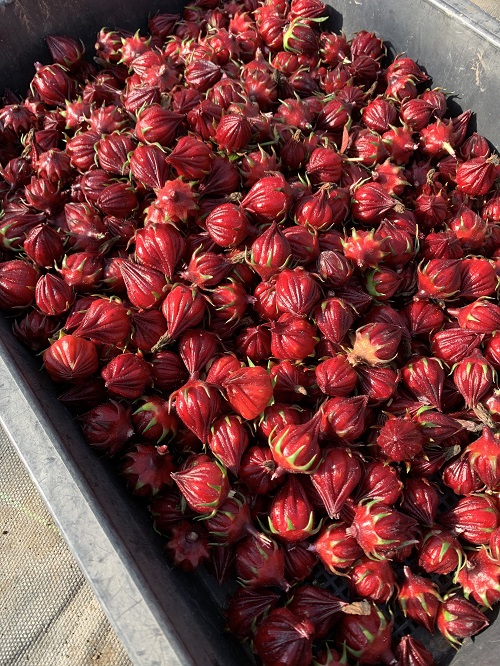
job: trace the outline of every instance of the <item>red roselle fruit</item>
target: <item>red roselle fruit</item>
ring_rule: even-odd
[[[235,543],[256,531],[251,525],[251,517],[250,510],[244,497],[238,493],[231,493],[221,505],[215,514],[206,520],[205,525],[211,537],[215,542],[226,545]]]
[[[407,635],[402,637],[394,652],[400,666],[433,666],[434,660],[431,654],[422,644],[422,643],[410,635]]]
[[[233,474],[237,475],[240,467],[242,457],[249,444],[249,438],[248,433],[242,422],[241,418],[233,415],[229,415],[216,420],[212,426],[207,441],[209,447],[212,452]]]
[[[343,505],[359,482],[362,473],[359,459],[347,448],[332,448],[325,451],[319,466],[311,475],[311,480],[323,503],[330,518],[338,518]]]
[[[461,639],[467,638],[477,634],[489,625],[489,622],[485,615],[474,605],[456,594],[452,594],[445,598],[444,602],[440,605],[437,616],[437,627],[449,642],[458,646]]]
[[[222,466],[212,460],[207,456],[202,454],[198,455],[193,454],[177,472],[172,472],[171,477],[178,487],[190,508],[195,512],[201,514],[212,514],[219,508],[226,498],[230,489],[226,471]]]
[[[209,549],[208,536],[205,528],[201,525],[185,520],[171,527],[171,537],[164,548],[173,565],[180,567],[183,571],[190,572],[197,568],[200,564],[208,559],[209,555]]]
[[[132,420],[135,432],[143,439],[159,444],[164,440],[173,436],[177,433],[178,423],[176,416],[168,412],[168,403],[160,398],[155,396],[143,396],[142,403],[132,414]]]
[[[390,418],[381,429],[377,438],[377,443],[383,452],[390,460],[398,462],[406,460],[410,460],[418,454],[422,449],[424,442],[424,438],[421,429],[417,423],[409,420],[397,418]]]
[[[267,280],[287,264],[291,256],[291,250],[290,245],[275,221],[260,235],[254,241],[251,247],[250,260],[250,264],[263,280]]]
[[[270,223],[283,220],[286,216],[291,206],[292,200],[292,192],[290,187],[283,175],[278,172],[274,176],[266,176],[256,183],[250,190],[242,202],[243,209],[249,212],[259,223]]]
[[[403,499],[401,506],[404,512],[417,520],[420,525],[425,525],[432,526],[438,509],[439,497],[435,487],[426,478],[408,478],[404,486]]]
[[[12,310],[18,308],[25,308],[29,306],[35,298],[35,288],[38,277],[38,271],[29,264],[23,261],[17,259],[0,263],[0,309],[5,310]]]
[[[467,457],[462,457],[448,463],[443,469],[442,474],[443,484],[452,489],[455,494],[460,495],[467,495],[481,489],[481,482],[474,470],[473,470]]]
[[[477,351],[473,356],[467,357],[458,362],[455,367],[453,375],[453,380],[457,388],[464,399],[467,407],[475,408],[480,401],[493,386],[494,372],[483,356]]]
[[[364,664],[385,664],[389,666],[396,666],[398,662],[391,650],[392,622],[388,622],[383,613],[373,604],[369,615],[361,616],[344,614],[337,625],[335,637],[337,645],[341,647],[345,644],[350,655]]]
[[[101,375],[105,381],[106,388],[112,395],[132,399],[137,399],[143,394],[146,388],[151,382],[151,366],[139,355],[131,353],[125,353],[117,356],[110,361],[101,371]]]
[[[107,345],[114,345],[119,348],[124,348],[130,335],[131,327],[129,314],[127,310],[121,302],[105,299],[95,299],[89,306],[82,318],[78,326],[73,332],[74,336],[87,338],[96,343]]]
[[[483,606],[490,608],[500,600],[500,564],[491,557],[485,548],[473,553],[466,563],[456,576],[458,583],[463,586],[464,594],[467,599],[471,596],[478,603]]]
[[[258,620],[267,615],[271,609],[275,608],[280,598],[280,593],[267,589],[239,588],[231,599],[226,613],[227,617],[228,627],[233,634],[241,640],[252,637],[256,629],[257,624],[259,624]]]
[[[351,354],[349,358],[355,363],[365,363],[372,366],[383,365],[392,361],[396,357],[398,348],[402,337],[402,331],[400,327],[376,322],[376,323],[367,324],[356,330],[356,336]]]
[[[396,468],[386,463],[374,461],[364,466],[362,480],[356,492],[356,500],[378,500],[388,505],[392,505],[396,503],[400,497],[403,486]]]
[[[75,382],[86,379],[96,372],[98,365],[98,358],[96,348],[92,341],[70,335],[66,335],[52,343],[44,353],[43,358],[44,365],[52,380],[56,382]]]
[[[308,620],[302,620],[288,609],[280,608],[271,611],[268,617],[261,622],[255,634],[254,643],[255,650],[265,666],[299,666],[312,662],[312,638],[314,634],[314,625]]]
[[[262,413],[269,402],[273,394],[273,390],[270,378],[264,368],[256,367],[241,368],[231,373],[222,383],[222,385],[226,392],[228,401],[233,409],[244,418],[248,420],[252,420]]]
[[[286,472],[297,473],[312,473],[320,462],[320,451],[318,443],[318,436],[320,421],[322,416],[320,411],[313,418],[304,424],[294,425],[289,425],[275,432],[270,438],[269,444],[273,458],[277,466],[275,475]]]
[[[308,538],[315,532],[314,525],[314,514],[301,481],[291,474],[275,495],[269,509],[269,529],[278,539],[288,542],[301,541]]]
[[[418,562],[420,567],[429,574],[448,574],[461,568],[464,558],[464,552],[457,538],[450,532],[435,527],[425,535],[419,547],[419,558]]]
[[[328,591],[312,585],[303,585],[293,591],[295,592],[286,607],[302,619],[311,621],[314,628],[314,636],[317,640],[325,637],[343,613],[358,615],[367,614],[371,609],[367,602],[357,602],[350,604],[340,599]]]
[[[354,564],[349,574],[349,587],[353,595],[360,598],[366,598],[375,603],[387,603],[393,594],[396,588],[396,583],[393,569],[391,563],[387,560],[373,560],[367,557],[363,557]]]
[[[423,357],[407,364],[402,371],[402,377],[405,384],[415,395],[420,402],[430,405],[441,411],[442,404],[442,396],[445,374],[442,365],[439,360]]]
[[[362,556],[363,552],[355,538],[350,533],[346,524],[341,523],[331,523],[323,527],[312,547],[312,549],[327,569],[334,573],[350,568],[358,558]]]
[[[175,392],[170,399],[175,399],[175,408],[178,415],[181,420],[203,443],[207,442],[211,426],[220,409],[220,399],[218,391],[215,387],[200,380],[193,379]]]
[[[321,422],[321,434],[323,438],[333,435],[342,440],[353,441],[362,435],[367,425],[367,406],[368,400],[367,396],[357,396],[350,398],[333,398],[326,403],[324,407],[324,415]]]
[[[244,585],[250,587],[256,587],[275,586],[287,590],[289,586],[284,577],[284,551],[276,542],[263,535],[256,534],[248,537],[238,543],[236,555],[236,570],[239,581]]]
[[[494,501],[488,496],[484,494],[477,494],[461,498],[456,506],[439,516],[439,522],[447,527],[454,530],[457,535],[465,539],[475,545],[480,545],[489,543],[491,533],[500,525],[500,515]]]
[[[152,497],[156,495],[172,483],[170,473],[175,470],[173,463],[172,455],[168,452],[168,448],[164,445],[157,447],[150,445],[144,445],[138,444],[134,449],[125,455],[125,462],[122,472],[126,478],[126,482],[134,494],[147,497]]]
[[[97,406],[86,413],[79,418],[83,433],[89,444],[99,452],[109,456],[115,455],[122,450],[129,439],[133,436],[134,432],[131,421],[130,409],[115,401],[110,400]]]
[[[349,363],[346,357],[339,354],[318,364],[315,371],[316,381],[321,391],[327,395],[337,397],[345,397],[351,394],[354,390],[357,383],[358,377],[356,373]]]
[[[500,329],[500,306],[485,300],[478,299],[469,305],[459,309],[450,309],[448,313],[457,318],[460,328],[478,333],[491,334]]]
[[[228,247],[240,244],[246,237],[250,229],[250,226],[246,216],[242,209],[231,203],[227,203],[216,207],[208,216],[206,222],[206,226],[207,230],[214,242],[223,247]]]
[[[177,265],[185,250],[185,242],[181,234],[172,225],[162,224],[160,225],[150,225],[138,231],[135,236],[135,252],[137,260],[143,265],[161,272],[170,280],[172,279]]]
[[[124,261],[120,267],[121,271],[126,288],[128,297],[134,306],[143,309],[148,309],[156,307],[163,298],[166,287],[166,282],[165,278],[159,271],[149,267],[136,264],[129,261]]]
[[[467,457],[472,470],[477,475],[487,488],[494,489],[500,484],[500,437],[491,430],[488,426],[484,426],[481,436],[467,447],[466,452]]]
[[[168,293],[162,304],[162,311],[167,323],[167,339],[175,339],[183,332],[189,328],[197,326],[202,320],[205,313],[205,300],[195,287],[188,287],[183,284],[176,284]]]
[[[417,524],[414,519],[379,502],[373,500],[357,507],[352,525],[347,531],[349,535],[354,536],[367,556],[379,559],[386,557],[390,559],[400,550],[417,542],[416,537]]]
[[[423,625],[432,634],[441,600],[437,590],[437,586],[428,579],[414,574],[407,565],[404,569],[404,576],[405,578],[398,591],[398,601],[405,615],[419,624]]]

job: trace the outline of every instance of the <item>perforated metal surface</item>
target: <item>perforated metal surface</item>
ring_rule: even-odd
[[[477,6],[490,15],[497,19],[500,19],[500,4],[499,0],[470,0]]]
[[[40,666],[132,666],[128,658],[46,508],[8,438],[0,428],[0,665],[5,666],[17,666],[28,664]]]

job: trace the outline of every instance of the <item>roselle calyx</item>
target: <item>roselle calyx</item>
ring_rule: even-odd
[[[349,357],[355,363],[366,363],[373,366],[383,365],[393,360],[396,356],[397,352],[402,336],[402,332],[401,328],[391,325],[379,323],[372,323],[361,327],[356,330],[356,336],[352,351]]]
[[[481,334],[491,334],[500,329],[500,306],[497,305],[484,299],[479,299],[468,305],[459,309],[450,309],[448,313],[457,318],[460,328],[475,332]]]
[[[405,566],[404,571],[405,579],[399,589],[398,596],[398,601],[405,616],[409,617],[416,622],[423,625],[431,634],[433,631],[441,599],[437,590],[437,586],[428,579],[413,574],[409,567]]]
[[[273,458],[278,467],[274,474],[277,475],[279,469],[292,473],[312,473],[320,461],[320,451],[318,443],[318,433],[322,415],[319,411],[312,419],[303,424],[286,426],[270,436],[269,444]]]
[[[419,558],[418,563],[421,568],[429,574],[447,574],[460,569],[464,560],[464,551],[458,540],[452,533],[434,526],[434,528],[426,533],[419,547]]]
[[[288,542],[297,542],[308,538],[317,531],[314,527],[314,514],[301,481],[293,475],[289,475],[287,479],[277,492],[269,508],[269,529],[276,538]]]
[[[402,637],[394,652],[395,656],[397,657],[399,666],[433,666],[434,660],[430,652],[425,648],[421,642],[410,635],[407,635]]]
[[[237,544],[236,570],[239,581],[244,585],[252,588],[256,587],[275,586],[287,590],[289,586],[284,577],[284,551],[275,541],[259,533],[249,536]]]
[[[266,176],[254,185],[243,200],[241,204],[244,210],[248,211],[259,223],[267,223],[278,222],[285,218],[291,206],[292,200],[292,193],[289,185],[282,174],[277,171],[276,175],[270,176]]]
[[[228,496],[215,513],[206,519],[204,524],[210,535],[212,540],[219,544],[232,544],[237,542],[256,531],[251,522],[250,510],[244,496],[238,493],[231,491]]]
[[[132,415],[132,420],[135,432],[144,440],[152,442],[156,444],[161,444],[166,438],[170,439],[176,435],[178,428],[178,420],[174,413],[169,413],[167,402],[156,396],[144,396],[141,400],[140,406],[136,408]]]
[[[167,342],[170,339],[175,339],[188,328],[196,326],[201,323],[205,312],[205,299],[199,292],[196,287],[189,287],[180,283],[174,285],[165,298],[162,304],[162,311],[167,323],[167,338],[163,341]],[[157,345],[160,347],[163,340]]]
[[[387,603],[393,594],[396,588],[396,583],[393,569],[391,563],[387,560],[374,560],[365,556],[355,562],[349,574],[349,586],[351,593],[357,597],[368,599],[376,603]]]
[[[321,498],[330,518],[337,519],[344,503],[357,485],[361,477],[361,467],[359,461],[348,448],[332,448],[326,450],[319,465],[310,477],[313,484]]]
[[[150,365],[142,357],[142,355],[130,353],[123,353],[112,359],[101,371],[101,375],[105,381],[107,390],[113,395],[133,400],[139,398],[144,392],[147,386],[151,384],[151,378],[152,374]]]
[[[193,378],[171,395],[170,400],[175,399],[175,408],[179,417],[186,426],[205,444],[207,441],[211,426],[220,409],[220,400],[219,393],[215,387],[203,381]]]
[[[430,405],[441,411],[442,407],[442,396],[445,374],[442,365],[438,359],[422,357],[408,363],[402,370],[402,377],[405,384],[415,395],[420,402]]]
[[[313,624],[308,620],[302,620],[289,610],[285,608],[279,608],[271,611],[268,617],[261,622],[255,634],[254,645],[256,651],[265,666],[298,666],[312,661],[312,639],[314,632]]]
[[[421,429],[417,423],[406,419],[392,418],[387,420],[385,424],[380,431],[377,440],[377,444],[388,458],[393,461],[400,462],[404,460],[410,460],[422,450],[424,439]]]
[[[114,345],[119,348],[124,348],[130,335],[131,329],[130,318],[129,313],[123,304],[118,300],[111,300],[98,298],[90,304],[77,328],[73,332],[74,336],[87,338],[95,343],[99,343],[107,345]]]
[[[243,454],[248,447],[249,441],[248,433],[242,422],[240,417],[233,415],[227,415],[216,420],[211,427],[208,437],[207,443],[214,456],[220,460],[233,474],[237,475],[239,470]]]
[[[437,626],[443,635],[451,644],[460,645],[460,640],[477,634],[489,625],[489,622],[485,615],[475,606],[461,597],[457,594],[451,594],[445,598],[438,611],[437,618]]]
[[[127,484],[134,494],[144,497],[153,497],[172,484],[171,472],[175,470],[172,456],[165,445],[157,447],[148,444],[146,445],[138,444],[124,456],[125,462],[122,471],[126,479]]]
[[[500,514],[494,502],[488,495],[482,494],[471,494],[471,495],[461,498],[456,506],[440,515],[438,519],[441,524],[455,531],[458,536],[462,537],[474,545],[488,544],[491,534],[500,524]]]
[[[478,603],[482,606],[490,608],[500,600],[500,564],[492,558],[485,548],[481,548],[480,550],[474,553],[467,560],[464,567],[458,572],[456,578],[458,582],[463,588],[465,597],[469,599],[470,595]]]
[[[371,611],[368,602],[355,602],[350,604],[337,597],[330,592],[313,585],[302,585],[294,590],[293,595],[286,607],[302,619],[308,620],[313,624],[315,640],[319,640],[327,635],[336,622],[343,614],[366,615]]]
[[[143,265],[161,272],[170,280],[172,280],[177,265],[185,250],[185,242],[181,234],[171,225],[166,224],[156,225],[153,224],[138,230],[135,236],[135,254],[138,261]]]
[[[98,358],[95,346],[92,341],[76,337],[72,335],[65,335],[52,343],[44,353],[43,358],[44,365],[52,380],[56,382],[75,382],[89,378],[98,369]]]
[[[345,644],[349,654],[364,664],[385,664],[389,666],[396,666],[397,662],[391,649],[392,622],[388,622],[386,618],[376,605],[372,604],[370,614],[365,616],[343,615],[338,623],[335,636],[337,645],[341,646]]]
[[[264,409],[268,404],[273,394],[273,390],[270,378],[264,368],[256,366],[254,367],[244,367],[234,371],[223,381],[222,385],[226,392],[227,398],[232,408],[246,420],[251,420],[257,417]]]
[[[369,412],[367,408],[368,401],[368,397],[364,395],[346,398],[340,397],[332,398],[324,405],[320,428],[320,433],[323,439],[329,436],[333,435],[341,440],[348,441],[353,441],[360,437],[367,427],[367,419]]]
[[[500,437],[491,430],[488,426],[484,426],[481,436],[466,448],[465,453],[472,469],[484,484],[488,488],[493,490],[500,484]]]
[[[212,514],[219,508],[226,498],[230,489],[226,471],[223,466],[203,454],[192,454],[185,462],[181,469],[171,473],[171,477],[179,488],[188,505],[196,514]]]
[[[0,263],[0,309],[5,310],[12,310],[25,308],[29,306],[35,298],[35,289],[38,278],[38,270],[26,262],[18,259],[13,260]]]
[[[348,569],[363,555],[363,551],[355,538],[350,534],[348,526],[341,522],[327,524],[321,529],[316,540],[311,547],[326,568],[334,574],[340,571]]]
[[[361,501],[376,500],[380,501],[387,505],[392,505],[396,503],[400,497],[403,486],[397,469],[389,464],[378,461],[373,461],[364,466],[362,479],[356,493],[355,499],[359,502]]]
[[[417,522],[412,518],[395,510],[390,507],[375,500],[357,506],[352,526],[346,531],[349,535],[354,536],[367,556],[377,559],[393,557],[399,551],[416,542]]]
[[[84,436],[90,445],[100,453],[112,457],[122,450],[127,442],[134,434],[131,419],[130,409],[115,401],[111,400],[95,407],[81,416],[79,420]]]
[[[269,611],[275,608],[280,598],[280,593],[267,588],[260,589],[248,588],[239,588],[231,599],[226,613],[228,626],[231,632],[241,640],[249,638],[254,634],[260,619],[268,615]]]
[[[171,528],[171,536],[165,547],[166,553],[173,565],[178,567],[186,572],[190,572],[197,568],[200,564],[208,559],[209,555],[209,549],[208,536],[205,529],[202,525],[193,523],[191,521],[183,520]]]

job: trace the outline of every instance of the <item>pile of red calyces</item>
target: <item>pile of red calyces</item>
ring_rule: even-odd
[[[188,571],[206,563],[220,582],[237,578],[241,586],[227,604],[227,625],[238,638],[248,642],[264,666],[359,664],[429,665],[434,658],[413,636],[394,636],[393,611],[456,644],[489,625],[483,611],[500,600],[500,395],[496,378],[500,365],[500,201],[498,160],[483,137],[468,130],[470,110],[450,119],[444,92],[431,86],[429,75],[406,54],[389,63],[382,40],[367,30],[349,40],[326,29],[327,8],[318,0],[199,1],[179,15],[161,14],[149,19],[149,35],[103,28],[97,38],[95,64],[84,59],[84,48],[70,37],[47,37],[53,64],[38,64],[26,99],[7,91],[0,113],[0,307],[13,321],[14,335],[42,357],[45,369],[60,388],[60,400],[74,412],[90,446],[115,461],[130,490],[146,501],[170,562]],[[349,596],[342,598],[313,582],[320,565],[349,584]]]

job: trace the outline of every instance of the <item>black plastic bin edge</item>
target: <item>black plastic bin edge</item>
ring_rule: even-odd
[[[99,463],[65,409],[55,399],[55,390],[39,370],[42,361],[35,359],[13,338],[8,320],[0,320],[0,418],[113,625],[136,666],[192,665],[219,664],[226,666],[249,663],[244,651],[222,632],[223,621],[213,599],[218,595],[203,576],[185,576],[167,566],[158,540],[153,538],[148,520],[127,497],[109,469]],[[341,0],[332,4],[344,16],[341,25],[347,34],[370,27],[390,43],[393,53],[405,51],[428,68],[436,84],[461,93],[458,101],[463,108],[473,108],[478,114],[478,130],[500,147],[500,123],[496,120],[500,83],[500,24],[466,0]],[[48,3],[31,0],[0,1],[0,90],[6,85],[23,93],[33,73],[33,60],[48,60],[43,37],[49,33],[86,35],[89,48],[99,27],[105,25],[132,28],[145,25],[146,12],[175,11],[183,2],[150,2],[146,8],[138,3],[125,3],[118,0],[97,1],[55,0]],[[500,639],[497,624],[463,647],[451,662],[455,666],[478,663],[484,666],[498,666],[499,660],[492,647]]]

